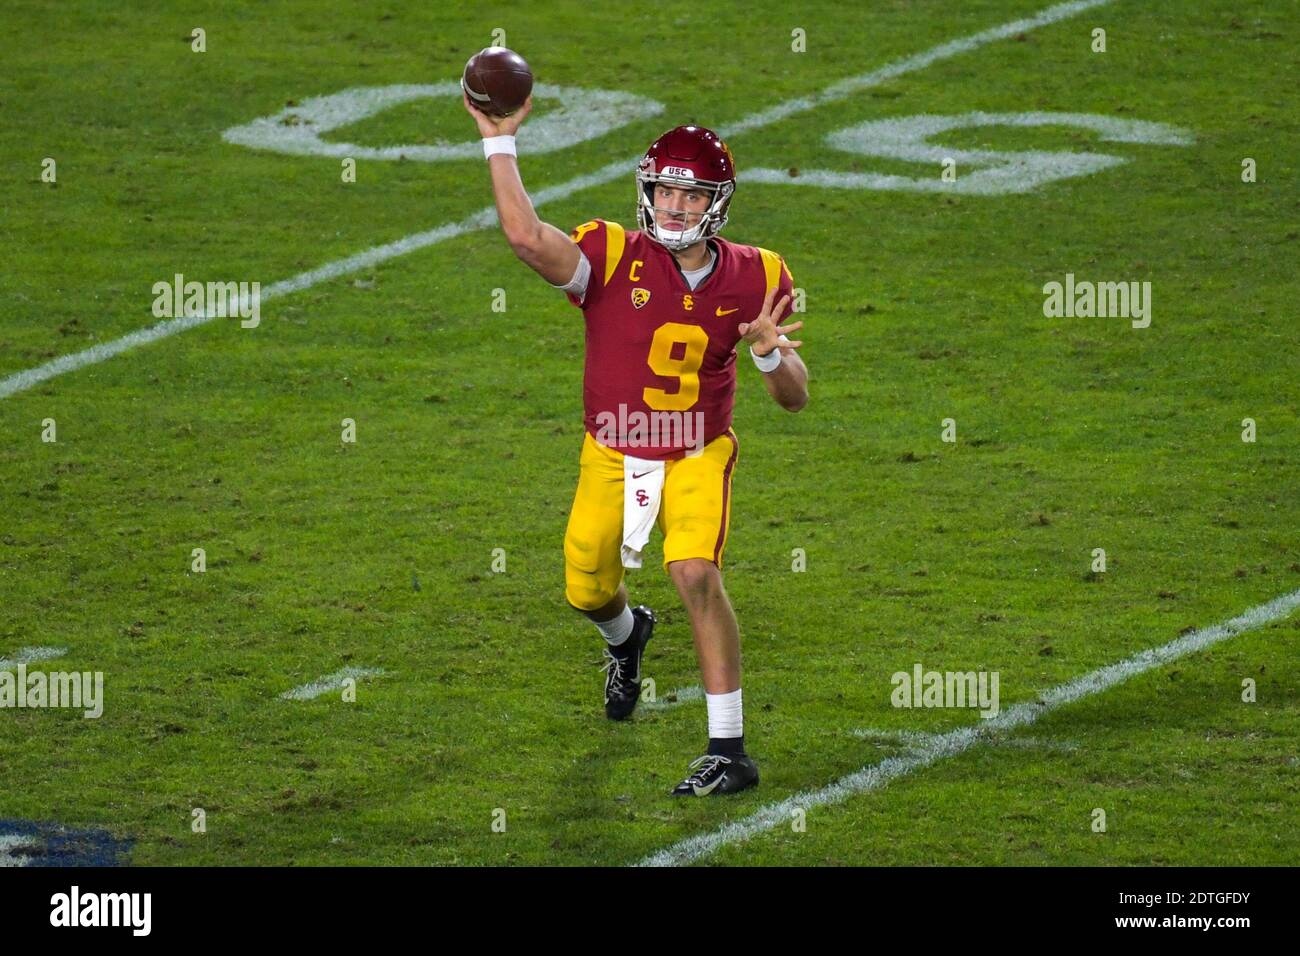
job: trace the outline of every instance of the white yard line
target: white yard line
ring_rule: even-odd
[[[842,80],[811,96],[793,98],[716,130],[727,139],[851,96],[862,91],[990,43],[1047,25],[1110,2],[1106,0],[1074,0],[1049,7],[1034,15],[953,40],[866,73]],[[494,204],[464,219],[377,246],[275,283],[261,290],[261,301],[277,298],[340,276],[360,271],[409,253],[476,230],[491,227],[498,221]],[[0,379],[0,400],[60,375],[99,363],[141,345],[146,345],[212,321],[216,316],[200,315],[170,319],[85,350],[56,358],[42,365]],[[630,175],[640,157],[611,163],[594,172],[542,190],[531,196],[535,206],[562,199],[584,189]]]
[[[1245,631],[1254,629],[1285,617],[1300,606],[1300,589],[1249,610],[1226,622],[1192,632],[1166,644],[1142,652],[1045,691],[1036,701],[1022,702],[1004,710],[995,718],[921,740],[908,753],[866,766],[818,790],[801,792],[777,803],[768,804],[751,815],[710,832],[685,839],[643,859],[638,866],[672,866],[692,863],[724,847],[777,827],[789,825],[793,811],[842,802],[852,796],[882,788],[891,781],[968,750],[987,739],[989,733],[1027,726],[1059,707],[1106,690],[1122,682],[1174,660],[1205,649]]]
[[[12,657],[0,658],[0,669],[9,669],[17,667],[18,665],[54,659],[64,656],[67,652],[67,648],[49,647],[22,647]]]
[[[278,695],[284,700],[309,700],[343,688],[347,680],[359,681],[368,677],[381,676],[385,673],[382,669],[348,667],[309,683],[295,688]]]
[[[864,728],[851,731],[851,735],[860,739],[886,744],[914,747],[931,745],[942,734],[910,730],[896,730],[880,728]],[[986,742],[991,745],[1028,749],[1062,750],[1067,751],[1077,750],[1079,746],[1078,742],[1073,740],[1055,740],[1048,738],[1025,736],[1015,737],[989,737]]]
[[[645,710],[658,711],[670,709],[685,703],[704,700],[704,690],[699,684],[684,688],[678,688],[666,695],[658,695],[653,702],[643,700],[640,704],[641,709]]]

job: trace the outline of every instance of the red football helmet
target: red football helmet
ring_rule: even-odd
[[[736,186],[734,159],[729,147],[711,130],[693,125],[683,125],[668,131],[651,144],[636,171],[638,201],[637,216],[640,227],[648,237],[671,250],[681,249],[716,235],[727,221],[727,210]],[[699,223],[688,229],[674,230],[661,228],[656,218],[656,211],[669,211],[654,205],[655,185],[660,184],[698,188],[711,195],[711,200]]]

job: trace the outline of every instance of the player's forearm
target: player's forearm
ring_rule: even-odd
[[[542,225],[523,186],[515,157],[507,154],[497,154],[488,158],[498,215],[503,232],[513,248],[518,251],[535,244],[540,234]]]
[[[794,349],[782,348],[782,361],[774,371],[763,373],[764,383],[771,397],[780,405],[788,411],[797,412],[806,405],[809,395],[807,387],[808,377],[807,367]]]

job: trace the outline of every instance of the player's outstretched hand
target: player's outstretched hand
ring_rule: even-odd
[[[799,330],[803,324],[801,320],[780,327],[775,323],[791,300],[789,295],[784,296],[780,302],[773,308],[773,301],[776,291],[775,287],[768,291],[764,301],[763,309],[753,322],[743,322],[739,324],[738,331],[744,341],[748,343],[755,354],[761,357],[769,354],[779,346],[785,348],[799,348],[803,341],[795,340],[780,343],[779,337]]]
[[[467,93],[462,91],[463,102],[467,111],[475,120],[482,137],[485,138],[503,135],[514,135],[532,108],[532,95],[528,97],[523,106],[511,115],[504,117],[489,116],[475,107],[470,101]]]

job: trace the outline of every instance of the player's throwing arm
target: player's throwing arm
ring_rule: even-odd
[[[502,117],[490,116],[471,105],[468,93],[463,93],[463,101],[466,109],[475,120],[483,140],[485,154],[488,160],[501,227],[515,254],[550,283],[563,284],[572,277],[580,256],[579,250],[566,233],[539,219],[523,186],[516,159],[515,133],[533,107],[531,94],[517,113]]]

